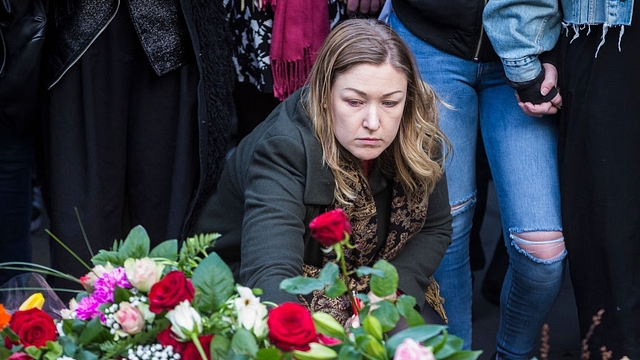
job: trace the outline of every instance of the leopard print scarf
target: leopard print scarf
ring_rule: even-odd
[[[392,194],[388,234],[386,239],[380,240],[377,236],[377,213],[373,195],[369,183],[362,172],[353,165],[345,163],[343,166],[352,174],[357,181],[348,183],[349,187],[356,190],[356,199],[350,204],[346,206],[335,201],[331,208],[343,208],[349,217],[352,227],[351,243],[356,247],[352,249],[345,247],[344,252],[348,272],[360,266],[373,266],[375,262],[381,259],[389,261],[395,258],[413,236],[422,229],[426,217],[427,209],[426,202],[414,203],[405,196],[404,189],[395,177],[392,186]],[[328,298],[321,289],[306,295],[301,295],[300,300],[313,312],[320,311],[327,312],[343,324],[351,317],[353,313],[350,301],[346,294],[336,298]],[[348,278],[349,289],[363,293],[369,292],[369,276],[359,278],[353,275]],[[322,267],[303,264],[303,276],[317,277]],[[330,261],[335,261],[335,252],[323,254],[323,265]],[[386,241],[380,247],[379,241]],[[422,199],[426,195],[418,197]]]

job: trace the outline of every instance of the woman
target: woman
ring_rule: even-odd
[[[464,339],[466,349],[471,347],[472,331],[472,281],[469,263],[469,241],[477,194],[476,189],[475,167],[478,133],[482,136],[497,195],[510,266],[503,282],[500,303],[501,311],[496,350],[502,359],[530,359],[544,321],[560,291],[564,277],[564,260],[566,253],[562,230],[557,162],[557,121],[552,117],[537,118],[525,115],[514,100],[514,91],[504,79],[503,67],[483,30],[482,15],[486,0],[434,1],[394,0],[389,23],[407,43],[415,55],[423,77],[448,107],[440,106],[440,125],[453,146],[453,154],[446,163],[446,168],[453,225],[452,243],[434,277],[441,285],[451,333]]]
[[[279,289],[281,280],[303,274],[314,276],[327,260],[308,230],[308,223],[320,213],[333,208],[343,208],[348,215],[353,227],[352,240],[357,248],[346,251],[349,268],[370,265],[379,259],[386,259],[396,266],[400,277],[399,290],[416,298],[421,309],[427,309],[425,293],[429,287],[430,300],[438,300],[434,285],[429,279],[438,265],[450,241],[451,225],[447,192],[440,159],[444,137],[437,126],[435,96],[428,86],[421,81],[412,55],[402,40],[386,25],[375,20],[355,19],[340,23],[330,34],[321,48],[307,85],[280,104],[269,117],[241,142],[229,160],[215,194],[210,198],[196,227],[196,232],[216,232],[221,233],[214,250],[229,263],[238,281],[246,286],[263,288],[263,299],[281,303],[287,301],[303,301],[312,311],[325,310],[344,323],[352,315],[350,303],[346,297],[328,303],[319,292],[300,299]],[[366,279],[352,278],[351,288],[361,292],[367,292]]]

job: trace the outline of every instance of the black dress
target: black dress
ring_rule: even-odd
[[[589,36],[586,29],[580,30],[580,36],[572,40],[574,32],[569,27],[570,35],[561,37],[563,54],[561,89],[564,101],[560,141],[560,172],[564,234],[568,251],[570,268],[577,304],[581,334],[584,339],[593,321],[592,316],[604,308],[602,321],[595,329],[589,341],[591,358],[602,359],[599,347],[604,346],[613,351],[614,360],[626,356],[632,359],[640,358],[640,73],[638,65],[640,54],[640,24],[635,24],[640,14],[636,5],[634,11],[634,25],[625,27],[622,37],[619,27],[609,28],[605,40],[596,57],[596,51],[602,39],[602,26],[591,26]]]

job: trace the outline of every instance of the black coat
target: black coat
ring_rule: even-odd
[[[36,110],[37,108],[42,54],[45,38],[45,31],[47,19],[47,0],[12,0],[0,2],[0,122],[22,131],[27,130],[37,115]]]
[[[117,11],[129,11],[142,46],[156,74],[162,75],[190,61],[197,61],[200,79],[197,91],[198,101],[199,152],[200,181],[186,217],[183,234],[188,232],[192,225],[193,217],[203,205],[203,201],[214,189],[223,167],[228,147],[228,135],[231,118],[232,91],[234,80],[231,39],[222,2],[201,0],[55,0],[51,7],[50,21],[51,31],[47,41],[48,87],[51,88],[80,57],[113,19]]]
[[[275,109],[269,117],[241,142],[227,163],[216,192],[209,200],[195,228],[196,233],[218,232],[222,235],[217,241],[214,249],[230,266],[238,282],[245,286],[262,288],[264,292],[263,299],[279,303],[298,300],[295,296],[279,290],[279,283],[285,279],[302,274],[302,263],[314,262],[321,251],[315,240],[309,241],[308,223],[334,202],[334,181],[332,173],[322,162],[322,149],[311,128],[311,122],[300,107],[300,89]],[[414,236],[391,262],[398,270],[401,291],[416,298],[418,307],[425,304],[424,293],[450,242],[452,229],[446,181],[443,177],[430,196],[426,221],[421,231]],[[374,167],[370,176],[370,183],[375,200],[385,196],[388,182]],[[385,209],[378,208],[379,215],[385,213]]]

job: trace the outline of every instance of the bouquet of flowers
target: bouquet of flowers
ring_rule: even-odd
[[[119,359],[257,359],[261,360],[282,359],[477,359],[480,351],[461,351],[462,340],[446,333],[446,326],[425,324],[414,308],[415,300],[409,296],[389,297],[397,288],[397,274],[391,264],[381,261],[372,268],[359,268],[358,275],[371,275],[372,297],[362,294],[351,297],[357,314],[347,329],[326,313],[311,313],[302,305],[295,303],[274,304],[260,300],[261,290],[247,288],[235,283],[230,269],[218,255],[210,250],[219,235],[213,234],[201,235],[185,240],[180,247],[176,240],[168,240],[151,249],[149,238],[144,228],[138,226],[122,241],[116,241],[111,250],[100,250],[91,260],[93,265],[88,273],[79,280],[85,289],[56,314],[43,310],[44,298],[41,293],[34,293],[15,311],[8,311],[0,304],[0,332],[5,340],[0,349],[0,359],[72,360]],[[349,246],[350,224],[343,213],[330,212],[321,215],[311,224],[313,236],[330,251],[336,251],[336,263],[327,263],[318,278],[299,277],[283,281],[280,287],[294,294],[302,294],[323,288],[329,296],[341,296],[349,291],[339,274],[347,275],[341,246]],[[401,316],[405,318],[408,328],[390,336],[386,333],[395,327]],[[5,263],[4,268],[15,268],[15,263]]]

